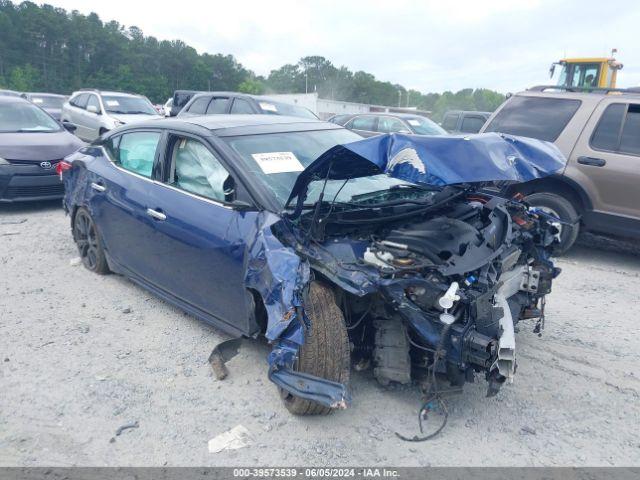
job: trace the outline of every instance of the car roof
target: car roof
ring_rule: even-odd
[[[82,89],[72,93],[74,96],[79,94],[92,93],[100,95],[115,96],[130,97],[135,98],[139,97],[143,97],[143,95],[124,92],[112,91],[108,91],[89,89]]]
[[[30,96],[39,96],[58,97],[64,97],[67,95],[60,94],[41,92],[25,92],[25,95]]]
[[[604,98],[632,98],[636,100],[640,97],[640,93],[633,90],[625,90],[621,89],[609,90],[605,89],[589,91],[575,91],[561,90],[559,86],[555,91],[553,86],[546,87],[544,86],[539,86],[516,93],[515,96],[530,96],[552,98],[560,98],[584,100],[598,102]]]
[[[147,128],[157,127],[160,123],[165,128],[178,128],[188,126],[199,127],[208,130],[218,136],[231,136],[296,131],[339,129],[344,128],[336,124],[313,119],[280,115],[258,114],[218,114],[214,115],[204,115],[185,117],[172,117],[164,119],[151,120],[133,123],[130,128],[142,127]]]
[[[21,97],[17,96],[4,95],[0,95],[0,103],[6,104],[13,103],[21,103],[19,102],[30,104],[28,105],[33,105],[32,103],[25,99]]]

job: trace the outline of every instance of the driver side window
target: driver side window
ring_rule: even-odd
[[[173,186],[188,192],[221,202],[229,202],[233,193],[233,179],[212,152],[199,141],[184,137],[176,137],[171,148],[171,162],[168,183]]]

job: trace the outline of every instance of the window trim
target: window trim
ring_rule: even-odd
[[[625,155],[637,157],[640,157],[640,153],[633,153],[620,150],[620,146],[624,129],[627,119],[631,102],[625,102],[615,101],[609,103],[603,110],[598,121],[590,135],[588,145],[593,150],[599,152],[621,155]],[[613,105],[624,105],[624,110],[617,137],[616,148],[614,151],[596,147],[593,144],[593,139],[598,128],[606,111]],[[635,104],[640,108],[640,103]]]
[[[217,115],[226,114],[230,112],[229,106],[231,98],[232,97],[224,96],[211,96],[210,100],[205,111],[204,115]],[[225,111],[221,113],[208,113],[208,111],[214,101],[221,99],[227,100],[227,105],[226,103]]]

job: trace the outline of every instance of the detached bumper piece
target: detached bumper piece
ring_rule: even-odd
[[[327,407],[337,409],[346,409],[351,403],[351,397],[344,384],[342,384],[299,372],[295,372],[287,368],[281,369],[271,369],[269,372],[269,379],[282,389],[291,394],[304,399],[316,402]]]

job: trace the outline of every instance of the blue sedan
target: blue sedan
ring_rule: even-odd
[[[85,268],[99,274],[118,273],[234,337],[266,337],[273,347],[268,359],[269,377],[279,388],[287,409],[296,414],[326,413],[350,405],[349,382],[351,361],[372,365],[375,377],[383,384],[408,382],[443,375],[456,386],[470,380],[481,371],[489,382],[490,395],[515,374],[514,326],[520,319],[543,318],[544,299],[558,271],[548,259],[556,238],[552,220],[530,212],[525,204],[493,196],[472,183],[473,179],[524,181],[551,173],[564,165],[553,146],[541,142],[502,138],[495,134],[471,138],[386,136],[365,139],[335,124],[308,119],[261,115],[221,115],[150,121],[116,129],[65,159],[58,168],[65,185],[64,207],[70,215],[73,235]],[[439,395],[432,381],[430,395]]]

